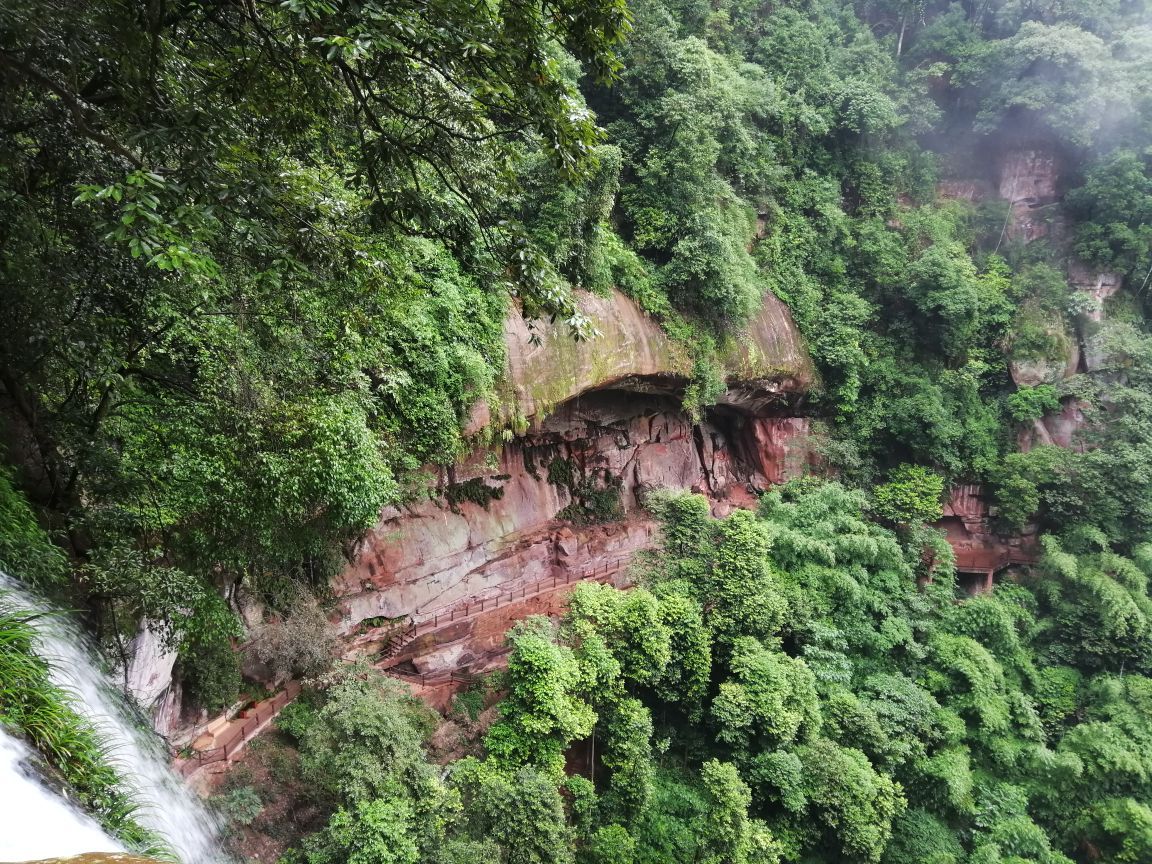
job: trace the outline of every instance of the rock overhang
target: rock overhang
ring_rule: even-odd
[[[634,301],[615,289],[604,295],[581,292],[577,304],[592,326],[595,335],[583,340],[574,339],[565,323],[529,322],[514,308],[507,317],[504,330],[508,363],[495,400],[476,406],[466,431],[473,434],[492,424],[519,432],[538,427],[559,406],[590,392],[616,390],[658,397],[681,397],[692,378],[691,348],[671,338],[654,318],[644,313]],[[754,319],[728,336],[719,353],[727,388],[717,403],[741,409],[750,414],[763,414],[817,387],[818,377],[803,339],[786,305],[772,294],[766,294]]]

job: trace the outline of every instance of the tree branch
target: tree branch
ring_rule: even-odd
[[[75,125],[79,132],[91,140],[101,144],[128,161],[136,168],[144,168],[144,163],[140,157],[114,138],[93,128],[89,125],[85,116],[86,103],[78,96],[57,83],[48,76],[36,69],[0,51],[0,68],[5,68],[25,78],[37,83],[54,93],[68,109]]]

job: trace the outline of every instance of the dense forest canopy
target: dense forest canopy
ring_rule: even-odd
[[[632,0],[354,2],[350,0],[9,0],[0,6],[0,419],[7,467],[0,471],[0,567],[79,609],[113,656],[145,619],[178,649],[188,694],[209,710],[230,704],[238,689],[236,592],[301,619],[381,508],[432,494],[423,466],[447,466],[512,429],[462,433],[471,405],[497,395],[508,305],[588,335],[573,292],[622,290],[686,349],[694,367],[684,406],[699,417],[724,389],[718,358],[770,292],[788,304],[821,375],[806,404],[823,475],[764,495],[759,510],[713,521],[700,498],[653,497],[665,534],[632,592],[581,586],[559,626],[535,619],[515,627],[500,716],[477,753],[439,772],[423,750],[429,717],[379,674],[355,667],[323,674],[284,722],[326,825],[292,854],[307,863],[382,862],[1035,862],[1152,860],[1152,601],[1152,347],[1146,311],[1152,260],[1152,20],[1142,0],[787,2]],[[1043,563],[990,595],[955,603],[948,547],[930,528],[948,484],[983,482],[1001,532],[1040,531]],[[992,165],[1023,151],[1052,160],[1056,188],[999,194]],[[31,725],[42,668],[19,665],[21,688],[1,689],[0,720]],[[1047,446],[1041,421],[1073,406],[1085,418],[1072,447]],[[601,748],[592,779],[565,771],[565,753],[594,739]],[[1109,275],[1122,287],[1105,300],[1073,283],[1074,271]],[[63,776],[96,803],[103,778],[77,769]],[[1015,228],[1025,210],[1036,236]]]
[[[1150,767],[1152,674],[1148,547],[1123,558],[1090,530],[1047,541],[1044,560],[1028,578],[957,604],[947,560],[938,563],[931,584],[917,589],[919,550],[867,518],[865,495],[834,482],[796,481],[764,496],[759,509],[713,520],[702,496],[660,496],[649,503],[664,525],[662,546],[638,566],[641,584],[627,592],[593,583],[577,586],[563,620],[528,618],[508,633],[513,652],[496,688],[504,694],[478,754],[455,760],[440,774],[420,744],[437,723],[397,682],[367,667],[348,666],[321,677],[279,723],[299,745],[299,777],[331,818],[288,859],[313,864],[353,861],[569,862],[865,862],[955,864],[1066,864],[1070,861],[1144,862],[1152,852]],[[597,755],[574,772],[564,756],[592,745]],[[479,710],[479,690],[461,699],[460,712]]]

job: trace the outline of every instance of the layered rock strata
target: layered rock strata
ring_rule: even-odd
[[[470,429],[503,428],[502,443],[477,449],[467,460],[440,475],[435,498],[388,510],[360,543],[352,561],[333,586],[340,601],[340,628],[353,655],[374,657],[399,628],[426,619],[435,612],[492,603],[492,614],[475,615],[406,651],[422,673],[469,664],[497,646],[514,610],[499,600],[518,594],[537,598],[550,583],[564,587],[607,562],[619,561],[652,544],[653,525],[640,504],[647,491],[663,488],[689,490],[708,495],[717,514],[754,502],[754,492],[799,473],[807,459],[808,420],[796,407],[815,380],[811,363],[786,306],[768,296],[758,316],[724,354],[728,391],[696,422],[683,411],[679,400],[690,375],[690,355],[622,294],[583,297],[582,307],[599,333],[589,341],[573,341],[561,324],[533,330],[515,313],[507,321],[508,369],[501,404],[476,406]],[[558,601],[550,596],[533,602],[550,608]],[[531,614],[532,602],[517,614]]]

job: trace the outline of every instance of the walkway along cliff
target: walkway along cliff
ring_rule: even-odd
[[[482,448],[438,478],[440,497],[385,512],[334,585],[340,608],[339,627],[352,656],[374,657],[392,667],[401,661],[416,674],[436,676],[481,663],[501,646],[508,622],[544,609],[540,585],[566,584],[648,546],[653,526],[638,503],[646,489],[683,489],[707,495],[717,516],[755,502],[755,492],[799,474],[810,459],[805,398],[817,376],[789,309],[771,294],[725,356],[726,392],[695,422],[680,405],[692,369],[689,354],[621,292],[605,296],[584,295],[580,306],[600,334],[588,341],[574,341],[563,323],[533,329],[514,311],[505,322],[508,367],[497,404],[477,404],[468,431],[505,430],[501,443]],[[1026,242],[1068,229],[1057,215],[1039,221],[1035,214],[1056,200],[1061,160],[1049,148],[1025,141],[1006,148],[985,179],[940,183],[940,197],[988,197],[1010,202],[1005,232]],[[989,589],[993,574],[1006,566],[1035,561],[1034,537],[1006,538],[994,534],[983,489],[962,484],[952,490],[941,524],[956,552],[958,568],[971,591]],[[1069,355],[1049,369],[1009,358],[1012,376],[1019,386],[1060,379],[1094,362],[1088,330],[1063,334]],[[1081,420],[1075,398],[1064,398],[1061,411],[1021,433],[1018,445],[1023,451],[1041,442],[1070,447]],[[1069,284],[1098,302],[1116,289],[1117,276],[1069,261]],[[429,625],[429,612],[468,608],[465,619]],[[507,599],[523,598],[515,609]]]
[[[607,296],[584,295],[581,304],[599,334],[586,341],[573,341],[563,324],[540,327],[535,343],[527,323],[514,312],[505,323],[509,365],[499,405],[476,405],[469,431],[507,428],[501,443],[477,449],[467,460],[439,476],[439,497],[385,512],[376,528],[361,541],[350,564],[333,586],[340,605],[340,630],[354,656],[407,657],[419,674],[434,674],[468,666],[499,649],[508,623],[545,607],[547,599],[578,579],[618,575],[634,552],[649,545],[653,526],[638,503],[646,490],[669,487],[707,494],[718,514],[753,501],[755,491],[799,473],[808,456],[806,441],[809,423],[801,407],[816,375],[787,308],[772,295],[724,358],[728,391],[695,422],[680,406],[692,365],[685,347],[674,342],[628,298],[615,291]],[[429,624],[430,612],[468,608],[462,619]],[[392,641],[407,633],[412,639],[402,650]]]
[[[468,430],[478,440],[499,440],[477,448],[466,460],[429,478],[437,494],[404,507],[388,509],[353,551],[349,564],[332,585],[337,610],[333,617],[346,657],[365,659],[414,684],[444,685],[502,661],[505,632],[512,623],[533,614],[559,614],[570,588],[586,579],[624,585],[632,554],[653,544],[654,523],[639,504],[644,492],[660,488],[688,490],[707,495],[717,516],[756,502],[756,492],[799,474],[810,457],[804,401],[817,376],[787,307],[772,295],[724,356],[727,391],[695,421],[681,403],[691,372],[691,355],[623,293],[585,294],[579,302],[598,335],[576,342],[562,323],[532,327],[514,310],[505,323],[508,363],[498,402],[475,405]],[[177,725],[178,704],[157,713],[161,730],[188,744],[179,763],[183,772],[232,757],[299,689],[292,685],[281,696],[248,709],[249,717],[219,717],[190,731]],[[250,652],[245,652],[246,673],[260,681],[270,677]],[[162,698],[171,704],[179,699],[174,687]],[[156,678],[137,668],[139,679]]]

